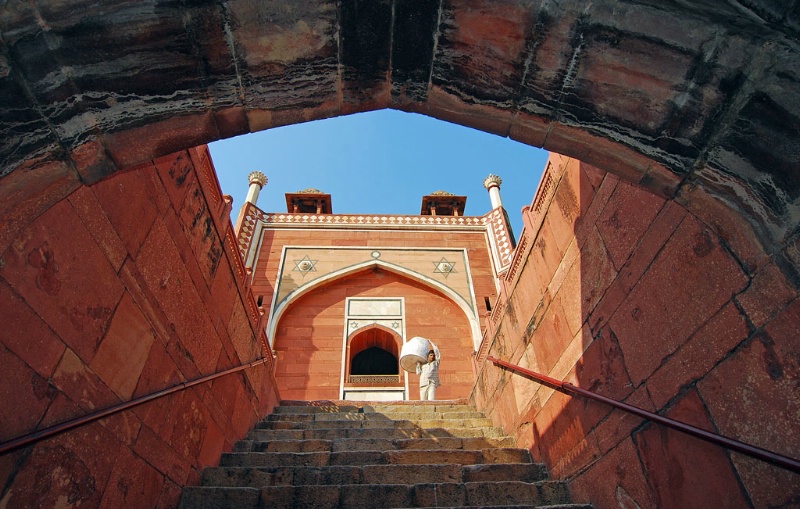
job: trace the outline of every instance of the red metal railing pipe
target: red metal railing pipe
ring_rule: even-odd
[[[195,380],[181,383],[169,388],[144,396],[127,401],[100,411],[34,432],[0,444],[0,455],[22,447],[35,443],[55,435],[112,415],[153,400],[172,394],[226,375],[245,370],[269,362],[266,357],[253,362],[199,378]]]
[[[488,356],[487,360],[501,367],[513,370],[566,394],[574,394],[594,400],[690,435],[703,440],[800,474],[800,461],[759,447],[742,442],[675,420],[660,415],[592,392],[562,381],[540,374],[519,366]]]

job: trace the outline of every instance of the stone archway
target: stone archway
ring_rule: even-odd
[[[373,324],[357,330],[350,334],[346,341],[344,370],[345,374],[342,390],[346,400],[349,394],[369,394],[365,399],[374,399],[378,397],[384,397],[388,399],[402,399],[405,391],[404,379],[399,364],[399,358],[403,340],[396,332],[377,324]]]
[[[712,6],[685,4],[665,6],[614,0],[549,2],[365,2],[253,3],[232,1],[195,5],[106,2],[88,15],[77,6],[45,1],[4,7],[1,86],[3,91],[0,197],[4,247],[30,221],[85,182],[89,184],[121,169],[194,145],[287,124],[381,108],[420,112],[572,156],[619,175],[658,194],[703,206],[707,194],[719,199],[750,225],[772,254],[790,247],[800,189],[797,182],[800,93],[795,69],[800,68],[795,8],[763,0]],[[795,256],[784,250],[785,266],[792,266]]]
[[[104,2],[102,6],[41,0],[35,3],[6,3],[0,10],[0,129],[0,253],[4,254],[31,222],[40,218],[52,240],[64,217],[80,227],[78,217],[61,214],[82,205],[65,199],[123,169],[130,188],[144,196],[152,175],[137,165],[173,161],[158,158],[201,143],[287,124],[383,108],[417,112],[517,140],[580,159],[677,203],[717,234],[719,249],[734,256],[752,293],[740,295],[725,309],[737,315],[742,308],[755,309],[743,324],[745,339],[737,350],[747,370],[767,365],[749,400],[757,401],[797,376],[775,359],[796,359],[800,244],[798,231],[800,104],[797,4],[767,0],[662,3],[643,0],[464,2],[330,1],[257,3],[231,0],[211,3]],[[105,280],[121,275],[134,288],[143,278],[122,265],[128,258],[118,239],[98,236],[117,262]],[[767,425],[734,419],[734,409],[720,413],[729,425],[764,430],[765,446],[781,437]],[[48,248],[24,259],[37,270],[55,269]],[[725,402],[736,377],[709,377]],[[766,500],[779,491],[755,482],[752,500]],[[152,240],[169,239],[169,229],[180,230],[174,221],[158,225]],[[208,368],[227,362],[198,347]],[[691,247],[698,256],[708,253],[706,235]],[[170,337],[170,320],[159,318],[159,336]],[[113,280],[108,301],[117,304],[119,282]],[[650,480],[668,472],[655,464],[647,474]],[[156,290],[177,282],[166,277],[153,281]],[[153,260],[160,262],[169,251],[150,249]],[[112,308],[82,309],[107,317]],[[65,360],[66,368],[81,364],[73,354]],[[680,392],[680,387],[661,394],[666,401]],[[150,203],[147,213],[152,217],[162,204]],[[16,293],[6,299],[17,307],[21,301]],[[38,318],[27,307],[26,324]],[[55,366],[42,367],[46,381]],[[647,401],[647,389],[633,394]],[[30,284],[29,302],[39,289]],[[716,333],[700,346],[714,345]],[[139,293],[124,301],[131,308]],[[165,306],[175,303],[164,291]]]
[[[348,340],[348,367],[347,372],[351,375],[397,375],[399,381],[399,356],[400,348],[398,344],[400,340],[396,333],[378,325],[373,325],[353,333]],[[383,355],[372,350],[378,350],[388,355]],[[362,356],[365,352],[368,356]]]

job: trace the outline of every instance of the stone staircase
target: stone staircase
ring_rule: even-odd
[[[570,505],[566,484],[548,480],[545,466],[533,463],[527,450],[514,448],[514,441],[473,408],[459,401],[382,403],[285,402],[236,445],[234,452],[224,454],[218,467],[205,469],[200,487],[184,487],[180,509],[234,508],[238,509],[295,508],[511,507],[533,507],[555,509],[591,509],[591,505]]]

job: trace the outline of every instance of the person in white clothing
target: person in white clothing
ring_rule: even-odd
[[[418,362],[416,368],[416,373],[420,375],[420,400],[435,400],[436,388],[441,385],[439,378],[439,368],[441,357],[438,347],[431,342],[432,349],[428,352],[427,359],[427,363]]]

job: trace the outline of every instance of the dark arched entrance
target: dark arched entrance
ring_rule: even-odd
[[[401,339],[397,334],[387,330],[380,326],[376,325],[354,332],[348,340],[345,371],[346,375],[343,389],[346,399],[353,397],[347,395],[364,394],[372,394],[371,398],[403,399],[404,389],[404,381],[399,368],[399,354]]]
[[[371,347],[357,353],[353,358],[350,372],[351,376],[365,375],[369,376],[380,375],[399,375],[398,358],[391,353],[379,347]]]

